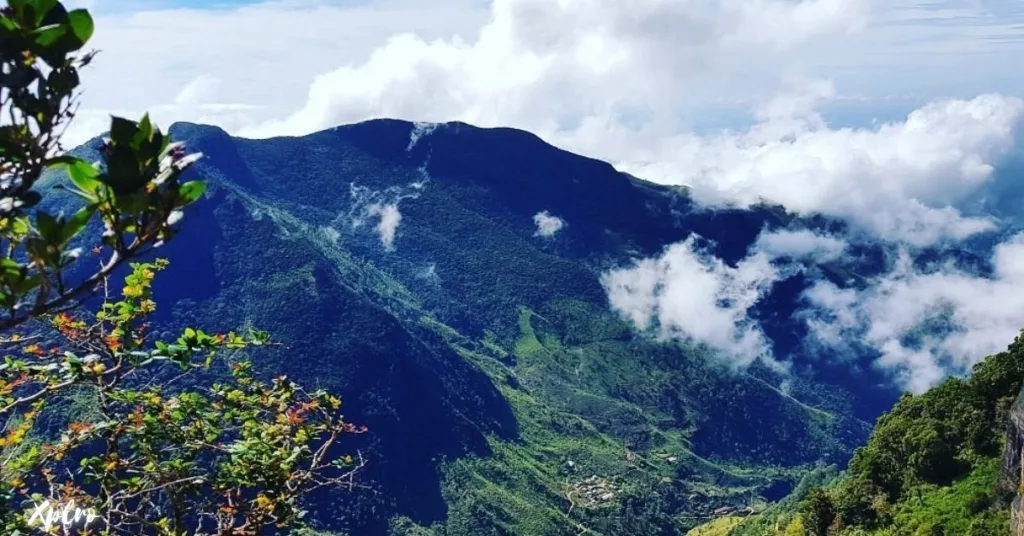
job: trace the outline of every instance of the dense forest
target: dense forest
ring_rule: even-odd
[[[693,534],[727,536],[896,536],[941,535],[986,536],[1008,534],[1011,499],[1016,489],[999,485],[1002,476],[1015,481],[1016,475],[1004,475],[1001,463],[1009,422],[1008,415],[1024,383],[1024,337],[1019,337],[1003,352],[990,356],[975,366],[970,378],[950,378],[920,396],[905,394],[893,408],[879,419],[866,446],[857,450],[844,474],[835,478],[823,473],[817,476],[818,485],[805,485],[794,494],[757,517],[720,519]]]

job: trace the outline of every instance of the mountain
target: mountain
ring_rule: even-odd
[[[845,259],[806,264],[776,283],[753,308],[774,354],[791,360],[791,370],[782,372],[762,361],[740,368],[704,344],[643,333],[610,306],[602,274],[691,238],[728,266],[738,266],[764,230],[843,230],[844,224],[819,217],[798,217],[768,203],[749,209],[709,209],[694,203],[685,189],[655,185],[619,172],[608,164],[562,151],[523,131],[376,120],[299,137],[253,140],[234,138],[215,127],[178,123],[170,134],[206,156],[194,171],[208,182],[207,198],[192,208],[181,233],[160,253],[173,261],[156,285],[161,324],[170,329],[190,325],[227,330],[251,325],[268,331],[288,346],[253,355],[259,370],[342,393],[348,419],[371,430],[348,448],[366,454],[365,490],[319,496],[313,516],[324,529],[362,534],[579,534],[679,534],[703,522],[721,507],[755,507],[785,497],[804,479],[829,465],[844,466],[855,447],[866,442],[872,421],[896,401],[899,394],[864,354],[860,359],[826,360],[803,345],[807,323],[795,313],[802,295],[816,278],[847,286],[886,269],[892,260],[884,247],[864,240]],[[967,252],[938,252],[939,260],[968,263],[976,258]],[[88,158],[98,146],[95,140],[75,151]],[[55,190],[57,204],[74,202]]]

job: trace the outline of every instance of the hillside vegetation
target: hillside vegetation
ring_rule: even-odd
[[[754,516],[724,533],[728,536],[929,536],[939,535],[988,536],[1008,534],[1009,510],[1007,497],[997,497],[1000,462],[1008,420],[1007,415],[1024,382],[1024,337],[1019,337],[1003,352],[989,357],[975,366],[970,379],[951,378],[920,396],[904,395],[892,410],[880,418],[866,446],[857,450],[846,473],[820,487],[807,488],[759,516]]]

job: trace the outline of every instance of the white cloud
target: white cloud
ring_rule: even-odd
[[[969,101],[957,100],[936,101],[913,112],[904,121],[884,124],[875,128],[829,129],[810,108],[807,99],[792,97],[771,103],[761,110],[762,122],[744,133],[725,133],[710,139],[686,135],[654,141],[649,164],[634,162],[623,166],[630,173],[662,182],[691,184],[698,199],[710,205],[729,202],[749,205],[766,198],[799,213],[819,213],[846,218],[884,238],[923,246],[945,238],[959,239],[992,227],[986,219],[964,217],[954,205],[985,185],[992,177],[993,166],[1013,148],[1024,114],[1024,101],[1018,98],[984,94]],[[819,96],[829,92],[819,87]]]
[[[379,191],[350,182],[350,195],[352,203],[348,211],[339,215],[333,223],[338,223],[347,220],[354,229],[362,227],[369,220],[377,219],[377,223],[374,227],[385,250],[390,252],[395,250],[394,243],[398,228],[402,220],[402,215],[399,209],[399,204],[404,200],[418,198],[430,179],[425,170],[421,168],[422,179],[405,185],[391,186]]]
[[[221,86],[221,80],[217,78],[207,75],[201,75],[188,83],[175,97],[174,104],[179,105],[194,105],[208,103],[217,98],[217,93]]]
[[[303,133],[369,117],[392,116],[429,121],[461,120],[488,126],[516,126],[547,135],[556,133],[561,122],[587,118],[610,120],[619,115],[660,113],[668,119],[710,96],[722,96],[722,85],[759,65],[766,72],[797,45],[822,36],[849,33],[865,22],[867,0],[806,0],[796,3],[777,0],[704,2],[647,0],[635,2],[573,0],[558,2],[534,0],[493,0],[490,19],[474,39],[429,40],[413,34],[396,35],[361,63],[354,63],[316,77],[303,107],[285,119],[243,131],[250,136]],[[730,98],[750,98],[733,87]]]
[[[857,289],[843,289],[821,279],[802,294],[806,306],[796,314],[808,324],[810,349],[833,360],[863,356],[865,347],[879,354],[874,366],[889,373],[902,386],[919,394],[949,375],[963,375],[986,356],[1003,350],[1021,332],[1024,300],[1024,232],[996,246],[991,260],[994,271],[992,277],[982,277],[947,266],[937,271],[923,272],[913,267],[911,256],[904,249],[892,270]],[[602,277],[612,308],[630,319],[640,331],[653,331],[662,337],[690,340],[708,345],[741,367],[759,358],[782,369],[788,356],[772,356],[766,336],[756,321],[749,317],[750,309],[794,267],[789,265],[773,266],[772,259],[784,256],[815,258],[842,250],[846,243],[834,238],[800,232],[763,233],[750,255],[733,268],[697,248],[693,239],[671,246],[660,256],[636,261],[632,266],[609,271]]]
[[[754,250],[762,252],[772,258],[787,257],[799,260],[806,259],[814,260],[818,262],[827,262],[836,260],[843,255],[847,246],[845,241],[830,235],[818,234],[809,230],[803,229],[801,230],[783,230],[771,232],[762,232],[753,246]]]
[[[663,337],[684,339],[706,344],[738,366],[745,366],[760,358],[775,364],[764,334],[748,317],[749,310],[779,277],[764,253],[752,255],[733,268],[699,249],[692,238],[668,248],[660,257],[640,260],[630,267],[608,271],[602,278],[612,307],[629,318],[641,330],[654,329]]]
[[[559,231],[564,228],[566,224],[564,220],[556,216],[552,216],[549,212],[545,210],[534,215],[533,219],[537,227],[535,236],[546,237],[552,237]]]
[[[908,388],[917,392],[925,390],[949,374],[963,374],[984,357],[1003,350],[1022,328],[1021,312],[1024,308],[1024,293],[1019,292],[1024,285],[1024,232],[1011,238],[996,248],[992,260],[995,271],[993,278],[982,278],[950,268],[932,273],[921,273],[913,268],[908,255],[904,253],[894,270],[873,282],[867,289],[858,292],[838,289],[830,283],[821,282],[806,293],[807,301],[824,317],[815,315],[809,326],[819,342],[840,350],[859,340],[880,351],[879,367],[893,371]]]
[[[278,0],[231,6],[214,3],[201,7],[173,7],[182,0],[79,0],[77,5],[95,9],[96,33],[90,46],[101,52],[83,73],[82,114],[69,133],[69,143],[83,141],[104,131],[110,111],[134,117],[148,110],[162,126],[180,120],[214,123],[234,132],[284,115],[290,110],[301,105],[314,76],[346,63],[361,61],[382,43],[382,37],[411,31],[428,39],[447,37],[459,32],[470,32],[485,20],[487,12],[476,0],[445,0],[428,4],[412,0],[374,0],[354,3],[349,0]],[[184,106],[175,103],[176,97],[197,79],[218,79],[216,91]],[[235,107],[235,112],[223,113],[203,107],[210,104]]]
[[[394,251],[394,241],[397,229],[401,221],[402,217],[397,204],[372,204],[367,209],[367,214],[379,217],[379,222],[375,228],[379,235],[382,244],[387,251]]]

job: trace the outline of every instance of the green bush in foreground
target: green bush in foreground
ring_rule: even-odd
[[[323,391],[307,392],[283,376],[266,383],[254,379],[249,361],[231,360],[230,379],[204,387],[173,391],[175,381],[210,368],[219,351],[235,351],[269,344],[267,333],[211,335],[189,328],[174,342],[150,340],[147,317],[156,310],[151,295],[151,281],[166,262],[135,264],[122,289],[123,300],[106,303],[89,321],[62,312],[49,319],[61,339],[45,350],[40,336],[12,336],[2,341],[17,358],[9,356],[0,368],[0,417],[8,418],[7,432],[0,437],[0,498],[0,526],[10,535],[49,525],[45,504],[58,509],[70,504],[96,519],[74,519],[78,527],[96,525],[103,534],[268,534],[268,528],[302,526],[302,497],[324,486],[353,485],[352,478],[363,462],[335,452],[341,435],[362,432],[337,415],[341,400]],[[53,440],[32,437],[29,432],[48,404],[76,388],[93,406],[94,418],[87,422],[67,422]]]
[[[144,118],[138,122],[114,117],[95,165],[63,153],[60,137],[75,112],[80,69],[94,58],[83,49],[93,33],[93,21],[86,9],[69,11],[58,0],[8,0],[0,12],[0,225],[0,437],[0,534],[13,535],[37,533],[196,535],[266,535],[303,526],[303,499],[325,486],[350,485],[363,460],[337,452],[342,435],[364,432],[340,418],[340,399],[323,391],[307,392],[284,376],[265,383],[254,377],[250,363],[233,354],[228,372],[216,374],[217,355],[271,344],[266,332],[210,334],[189,327],[174,341],[155,340],[149,321],[156,307],[151,295],[152,280],[167,262],[131,263],[119,300],[111,299],[106,285],[114,271],[173,238],[186,207],[203,197],[204,182],[181,180],[201,155],[188,153]],[[65,170],[72,190],[85,204],[70,216],[47,212],[37,183],[47,171]],[[80,311],[82,301],[104,290],[103,305],[91,315]],[[105,231],[95,243],[86,231],[97,219]],[[81,244],[93,252],[83,257]],[[100,262],[91,270],[85,260]]]

